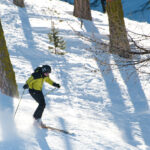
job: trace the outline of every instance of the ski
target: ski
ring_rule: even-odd
[[[49,126],[41,126],[41,128],[45,129],[49,129],[55,131],[61,132],[66,134],[73,135],[67,131],[60,129]]]

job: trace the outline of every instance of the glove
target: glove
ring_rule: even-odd
[[[53,82],[53,86],[58,87],[56,88],[60,88],[60,84],[54,83]]]
[[[28,84],[25,84],[23,87],[23,89],[28,89],[29,88]]]

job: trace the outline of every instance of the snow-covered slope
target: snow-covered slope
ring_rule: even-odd
[[[26,90],[21,102],[15,118],[12,117],[20,100],[14,99],[0,94],[0,150],[150,150],[150,115],[149,111],[150,101],[150,86],[145,77],[139,76],[134,67],[130,67],[131,71],[135,71],[134,75],[129,80],[125,70],[111,70],[110,67],[108,72],[103,71],[105,67],[95,60],[95,55],[88,50],[95,44],[81,38],[72,30],[73,28],[83,34],[101,39],[102,37],[108,40],[108,26],[107,15],[99,12],[92,11],[93,18],[93,22],[88,21],[84,21],[83,29],[80,28],[80,21],[76,18],[72,16],[73,6],[57,0],[25,0],[26,8],[19,8],[13,5],[11,0],[0,0],[0,16],[3,26],[8,48],[15,73],[20,95],[23,91],[22,86],[33,71],[37,66],[45,64],[51,65],[52,69],[51,78],[61,84],[61,88],[46,96],[46,101],[47,105],[43,115],[43,121],[48,125],[70,131],[74,135],[67,135],[41,129],[34,126],[32,115],[37,105]],[[54,21],[56,26],[59,30],[65,41],[67,46],[65,55],[56,55],[49,52],[48,48],[49,44],[47,34],[51,28],[51,20]],[[128,29],[133,30],[135,26],[137,31],[146,33],[150,25],[145,23],[142,24],[125,19]],[[111,62],[115,62],[114,56],[105,55],[105,59]],[[43,91],[45,93],[54,88],[45,84]]]

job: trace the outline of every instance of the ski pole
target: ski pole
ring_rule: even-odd
[[[57,89],[58,88],[54,88],[48,92],[43,96],[45,96],[51,93]]]
[[[20,98],[18,105],[14,114],[14,119],[15,117],[17,112],[22,98],[24,94],[25,90],[26,89],[24,89]]]

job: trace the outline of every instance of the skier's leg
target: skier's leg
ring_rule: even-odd
[[[44,111],[45,105],[46,105],[44,99],[40,99],[39,101],[41,102],[39,104],[33,115],[36,120],[41,118]]]
[[[31,95],[37,102],[39,104],[33,115],[33,116],[36,120],[41,118],[45,107],[46,105],[43,93],[42,92],[42,91],[31,90],[29,91]]]

